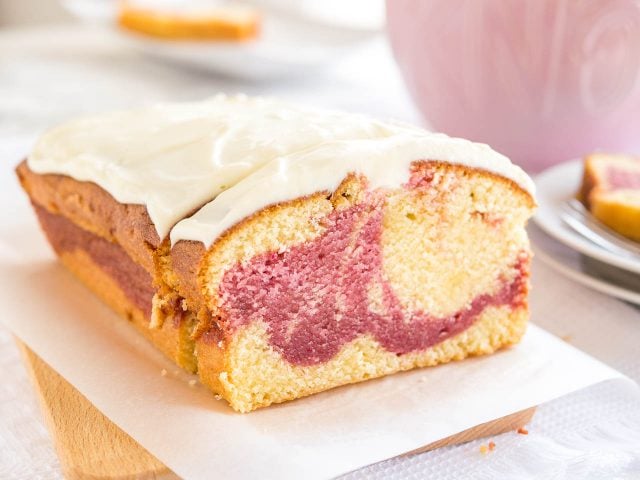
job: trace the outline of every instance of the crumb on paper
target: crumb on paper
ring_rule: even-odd
[[[560,337],[560,338],[567,343],[571,343],[572,341],[572,335],[566,334]]]
[[[196,385],[197,381],[194,379],[190,379],[188,383],[190,387],[194,387]]]
[[[526,428],[522,427],[520,427],[519,429],[518,427],[517,433],[523,435],[528,435],[529,433],[529,432]]]
[[[214,398],[219,401],[220,400],[222,399],[222,396],[218,394],[216,394],[215,393]]]
[[[163,368],[160,373],[161,375],[161,376],[165,377],[167,374],[168,373],[166,369]]]
[[[495,450],[496,446],[495,442],[491,441],[487,444],[484,444],[480,445],[479,450],[482,455],[485,455],[494,450]]]

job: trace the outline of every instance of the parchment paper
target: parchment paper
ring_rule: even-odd
[[[118,318],[55,261],[24,201],[3,212],[3,228],[0,232],[0,317],[7,326],[112,420],[183,478],[329,478],[407,452],[476,425],[542,403],[621,374],[532,325],[520,346],[493,355],[397,375],[350,386],[247,414],[238,414],[200,385],[189,385],[191,378],[150,346],[126,321]]]

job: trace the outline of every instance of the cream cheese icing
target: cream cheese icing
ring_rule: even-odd
[[[225,230],[252,213],[270,204],[337,187],[347,173],[356,172],[367,176],[372,187],[395,187],[408,181],[410,163],[417,160],[438,160],[486,170],[512,180],[533,196],[534,184],[521,169],[487,146],[428,132],[412,126],[375,120],[359,115],[301,107],[271,99],[220,95],[203,102],[166,104],[148,108],[83,118],[52,129],[41,137],[28,159],[28,165],[34,172],[65,174],[77,180],[95,182],[120,202],[145,205],[161,239],[170,233],[172,243],[182,240],[202,241],[207,247]]]

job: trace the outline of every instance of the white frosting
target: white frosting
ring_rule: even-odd
[[[533,195],[533,182],[521,169],[487,146],[428,132],[408,125],[373,120],[363,116],[299,107],[269,99],[218,96],[204,102],[160,105],[149,109],[115,113],[80,119],[50,130],[41,137],[27,161],[34,172],[64,174],[81,181],[93,181],[122,203],[144,204],[161,239],[171,232],[172,243],[182,239],[201,241],[208,246],[224,231],[247,216],[267,205],[324,190],[334,190],[348,172],[366,174],[373,188],[399,186],[408,180],[410,162],[423,159],[444,161],[486,170],[510,179]],[[203,204],[202,208],[189,218],[184,217]]]

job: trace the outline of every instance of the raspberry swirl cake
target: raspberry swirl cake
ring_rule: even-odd
[[[530,252],[525,225],[534,207],[532,182],[524,172],[487,146],[391,122],[382,122],[356,115],[297,107],[270,99],[220,96],[200,103],[166,105],[81,119],[51,130],[38,141],[31,155],[16,169],[47,236],[63,264],[179,365],[198,374],[202,382],[241,412],[392,373],[490,353],[519,341],[527,325]]]

